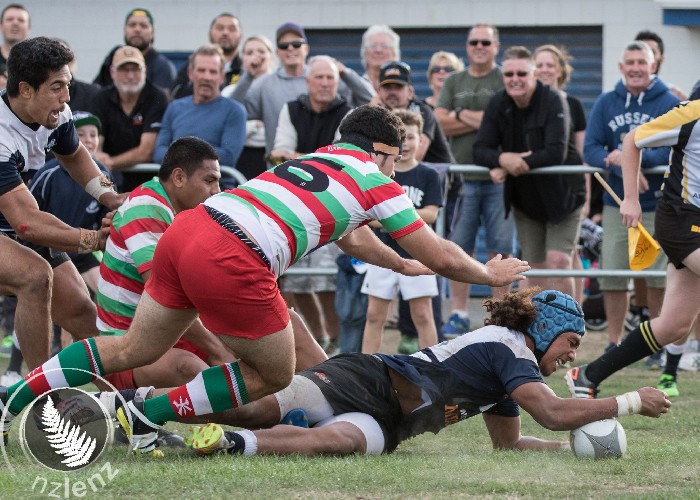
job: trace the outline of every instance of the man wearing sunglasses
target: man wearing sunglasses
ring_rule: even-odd
[[[285,103],[295,100],[298,96],[308,92],[306,81],[308,70],[306,60],[310,49],[305,31],[299,24],[288,22],[281,25],[276,31],[277,56],[280,62],[280,67],[276,72],[257,79],[253,82],[253,77],[244,71],[232,95],[233,98],[245,103],[249,120],[262,120],[265,126],[266,146],[266,155],[272,151],[280,112]],[[352,107],[368,103],[374,94],[371,84],[349,68],[338,62],[340,80],[338,92]]]
[[[515,45],[504,52],[502,66],[505,88],[489,100],[474,146],[474,160],[476,164],[489,167],[491,180],[497,184],[505,183],[505,200],[507,213],[512,211],[517,229],[523,257],[533,264],[533,268],[557,269],[570,269],[572,253],[578,240],[582,206],[585,200],[585,189],[583,175],[523,175],[539,167],[558,165],[577,165],[580,161],[570,129],[570,112],[564,96],[556,90],[539,82],[534,75],[534,61],[529,49]],[[572,278],[529,278],[529,284],[559,290],[572,295],[574,283]]]
[[[501,69],[495,64],[500,45],[497,27],[489,24],[477,24],[470,31],[465,45],[469,64],[464,71],[457,72],[446,79],[438,100],[435,116],[449,139],[453,155],[459,164],[473,164],[473,145],[482,120],[484,110],[490,98],[503,87]],[[503,186],[473,174],[462,174],[462,192],[458,200],[452,221],[449,238],[473,256],[475,252],[477,234],[482,220],[486,231],[487,249],[491,258],[500,253],[505,256],[512,254],[514,228],[512,217],[506,218],[503,203]],[[470,284],[451,282],[452,312],[442,331],[449,339],[470,330],[468,312]],[[499,297],[508,291],[509,287],[493,291],[494,296]]]

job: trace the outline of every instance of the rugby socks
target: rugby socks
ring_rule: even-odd
[[[669,344],[665,347],[667,354],[666,358],[666,362],[663,373],[675,377],[677,376],[678,368],[682,354],[683,354],[686,344],[686,343],[681,345],[673,344]]]
[[[228,453],[234,455],[241,454],[245,456],[251,456],[256,454],[257,450],[257,438],[253,432],[249,430],[242,430],[238,431],[225,431],[225,437],[229,444],[226,450]]]
[[[144,412],[147,418],[154,422],[176,421],[182,418],[209,414],[223,411],[241,406],[249,402],[247,391],[238,363],[234,362],[210,368],[199,373],[192,381],[165,394],[145,401],[144,406]]]
[[[585,377],[592,383],[597,385],[614,373],[619,370],[654,353],[663,347],[656,339],[653,334],[649,321],[644,321],[636,328],[630,332],[620,345],[608,351],[587,366],[585,373]]]
[[[8,398],[12,399],[9,410],[16,415],[37,397],[53,389],[81,386],[94,380],[96,375],[103,376],[104,372],[94,338],[90,338],[72,344],[61,351],[42,365],[32,371],[21,381],[8,388]]]

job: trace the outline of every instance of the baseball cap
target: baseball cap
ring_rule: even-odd
[[[292,32],[297,34],[306,41],[306,37],[304,29],[298,24],[291,22],[286,22],[278,27],[276,34],[276,41],[279,41],[282,35],[288,32]]]
[[[134,8],[128,13],[125,19],[125,24],[129,21],[130,17],[135,15],[139,15],[148,17],[149,21],[150,21],[151,25],[154,25],[154,20],[152,15],[149,10],[148,10],[144,8]]]
[[[139,49],[131,46],[125,45],[117,49],[113,55],[112,64],[116,69],[126,63],[135,63],[142,67],[145,67],[145,61],[143,55]]]
[[[409,65],[400,61],[393,61],[385,63],[381,66],[379,74],[379,82],[380,86],[389,83],[394,83],[404,85],[411,85],[412,81],[411,74],[411,69]]]
[[[96,116],[88,112],[84,111],[75,111],[73,114],[73,121],[76,129],[86,125],[93,125],[97,127],[98,131],[102,130],[101,129],[101,123],[100,119]]]

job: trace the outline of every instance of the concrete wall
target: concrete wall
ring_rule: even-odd
[[[308,27],[323,28],[363,27],[377,23],[403,27],[418,27],[469,26],[476,22],[489,22],[502,26],[602,25],[604,36],[603,67],[603,89],[610,89],[619,77],[617,65],[623,47],[641,29],[649,29],[660,34],[667,48],[661,75],[665,81],[675,84],[687,92],[700,77],[696,64],[697,50],[700,46],[700,29],[662,25],[661,0],[337,0],[228,0],[142,0],[133,3],[113,0],[23,0],[32,17],[32,35],[56,36],[67,40],[78,54],[78,78],[92,81],[102,60],[111,47],[122,41],[124,16],[131,7],[146,7],[154,14],[156,29],[156,48],[160,50],[190,50],[207,40],[208,26],[213,17],[223,11],[230,11],[240,18],[246,35],[258,33],[273,38],[275,27],[286,21],[294,20]]]

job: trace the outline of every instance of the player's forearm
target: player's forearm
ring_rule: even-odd
[[[402,267],[404,259],[393,250],[381,242],[371,230],[368,226],[364,226],[356,229],[335,243],[341,248],[341,250],[357,259],[367,263],[394,270]]]
[[[85,253],[101,249],[100,232],[70,227],[49,213],[37,211],[33,213],[20,222],[13,226],[18,236],[23,240],[61,251]]]

